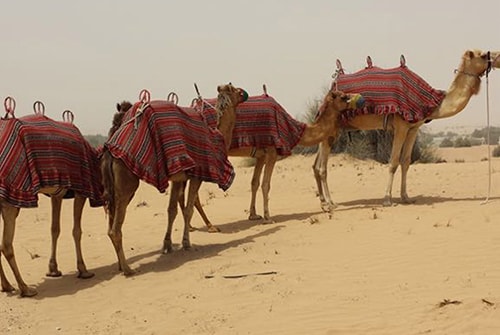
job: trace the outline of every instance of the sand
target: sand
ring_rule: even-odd
[[[231,158],[237,173],[235,184],[225,193],[212,184],[203,184],[200,195],[206,212],[222,233],[208,233],[196,212],[192,224],[201,229],[191,233],[192,251],[179,250],[167,255],[160,253],[166,226],[166,205],[169,197],[142,183],[129,208],[123,230],[125,251],[129,264],[139,273],[131,278],[118,273],[114,250],[106,234],[107,222],[102,208],[85,208],[83,246],[86,265],[96,276],[87,280],[76,279],[75,253],[71,233],[71,201],[64,203],[62,232],[58,252],[59,267],[64,276],[55,279],[45,277],[50,251],[50,210],[48,197],[40,197],[39,208],[22,210],[18,220],[14,244],[18,263],[26,282],[38,288],[39,294],[32,298],[20,298],[18,294],[0,293],[0,334],[376,334],[494,334],[500,331],[500,158],[493,158],[490,201],[483,205],[488,189],[487,147],[483,146],[465,150],[453,148],[439,151],[448,163],[411,165],[407,190],[417,203],[410,205],[381,206],[387,180],[387,166],[371,161],[361,161],[342,155],[332,156],[329,162],[329,182],[333,198],[339,205],[331,217],[321,211],[311,167],[315,156],[294,156],[278,161],[273,177],[270,205],[275,224],[265,225],[247,220],[252,168],[244,166],[245,159]],[[174,242],[179,249],[183,225],[180,214],[176,221]],[[397,172],[393,193],[398,202],[400,176]],[[3,265],[11,282],[18,287],[4,258]],[[262,212],[262,200],[259,192],[258,211]]]

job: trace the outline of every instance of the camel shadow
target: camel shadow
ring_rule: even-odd
[[[409,204],[401,203],[399,198],[394,198],[392,207],[399,206],[428,206],[439,203],[451,202],[466,201],[483,201],[483,198],[473,197],[454,197],[432,196],[424,196],[420,195],[412,198],[414,202]],[[346,208],[341,207],[334,210],[335,211],[345,211],[357,209],[364,208],[384,207],[382,203],[384,199],[380,198],[374,198],[370,199],[362,199],[350,201],[342,202],[338,203],[339,206],[346,206]],[[497,195],[496,197],[490,197],[489,200],[496,200],[500,199]]]
[[[251,228],[257,226],[270,226],[278,224],[282,224],[288,221],[293,220],[303,221],[314,215],[317,215],[323,212],[319,210],[315,212],[294,213],[288,214],[281,214],[273,216],[274,223],[268,224],[264,224],[262,219],[258,220],[254,220],[244,219],[238,221],[221,224],[213,224],[221,230],[221,231],[216,234],[232,234],[240,232]],[[206,226],[202,227],[196,227],[196,230],[202,232],[209,232]]]
[[[214,257],[224,250],[253,242],[258,238],[272,234],[276,232],[284,226],[273,225],[267,229],[246,237],[230,241],[223,243],[200,246],[193,244],[191,250],[187,251],[180,249],[171,254],[166,255],[161,253],[161,248],[132,256],[127,259],[130,265],[141,260],[156,256],[152,261],[140,265],[134,268],[136,274],[130,277],[131,279],[151,272],[162,272],[172,270],[192,261]],[[32,299],[41,300],[61,296],[72,295],[80,291],[92,288],[112,279],[118,275],[122,275],[118,268],[117,262],[96,268],[88,269],[96,275],[88,279],[79,279],[74,272],[66,274],[58,278],[44,277],[42,282],[37,285],[38,295]]]
[[[160,254],[156,261],[140,264],[136,269],[138,273],[136,276],[143,274],[154,272],[161,272],[173,270],[191,261],[210,258],[218,255],[224,250],[237,247],[245,244],[254,242],[256,239],[273,234],[282,228],[282,225],[275,225],[265,230],[249,236],[224,243],[219,243],[200,246],[193,245],[191,250],[187,251],[182,249],[178,246],[173,254]]]

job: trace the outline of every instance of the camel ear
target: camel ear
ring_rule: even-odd
[[[121,111],[121,107],[120,103],[117,103],[116,106],[118,112],[120,112]]]
[[[467,50],[465,56],[469,59],[473,59],[474,57],[474,52],[471,50]]]

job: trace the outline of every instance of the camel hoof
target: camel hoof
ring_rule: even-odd
[[[199,230],[198,229],[190,225],[189,227],[189,231],[192,232]]]
[[[37,290],[31,287],[27,287],[21,291],[21,297],[32,297],[38,294]]]
[[[163,254],[173,253],[173,249],[172,244],[166,241],[165,240],[163,246],[162,250]]]
[[[94,277],[95,275],[94,273],[86,271],[82,272],[79,272],[78,276],[77,277],[81,279],[88,279]]]
[[[324,212],[329,213],[331,212],[339,206],[335,203],[331,201],[329,202],[323,202],[321,203],[321,207],[323,211]]]
[[[129,269],[123,271],[123,273],[126,277],[130,277],[136,274],[136,271],[129,268]]]
[[[416,203],[416,200],[408,198],[409,197],[405,197],[401,199],[402,203],[405,204],[412,204]]]
[[[191,245],[183,245],[183,250],[184,250],[188,251],[192,249]]]
[[[263,219],[263,217],[259,215],[255,214],[251,214],[248,219],[251,220],[259,220]]]
[[[55,278],[60,277],[62,276],[62,272],[58,270],[50,270],[47,274],[46,272],[46,276],[49,277]]]
[[[214,233],[221,232],[221,231],[218,227],[214,226],[210,226],[209,228],[208,226],[208,232],[210,233]]]
[[[274,220],[270,219],[264,219],[262,222],[263,225],[274,224],[275,222]]]
[[[15,288],[9,283],[5,284],[2,284],[2,292],[14,292],[15,290]]]

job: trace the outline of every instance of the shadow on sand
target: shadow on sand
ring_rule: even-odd
[[[213,224],[221,230],[218,234],[232,234],[240,232],[251,228],[259,225],[266,226],[272,226],[273,224],[263,224],[261,220],[252,220],[245,219],[237,221],[228,223],[220,224]],[[296,213],[282,214],[273,216],[274,224],[279,224],[284,222],[296,220],[300,221],[305,220],[314,215],[322,214],[323,211],[319,210],[315,212]],[[196,226],[196,231],[207,232],[206,226],[200,227],[199,225],[203,223],[199,223],[197,228]]]
[[[243,238],[232,240],[225,243],[206,245],[201,246],[193,245],[191,250],[187,251],[183,250],[176,250],[174,253],[166,255],[161,252],[160,248],[140,254],[132,256],[127,258],[128,263],[137,271],[135,275],[130,277],[130,279],[152,272],[161,272],[173,270],[191,261],[214,257],[224,250],[253,242],[257,239],[274,233],[281,229],[284,225],[268,225],[269,228]],[[67,295],[72,295],[80,291],[100,285],[112,279],[118,275],[123,275],[118,270],[118,266],[116,262],[112,264],[95,268],[89,268],[89,271],[95,273],[95,276],[89,279],[81,279],[77,278],[75,273],[66,274],[58,278],[51,278],[45,277],[41,283],[37,285],[38,295],[32,298],[38,300]],[[153,261],[133,267],[134,263],[147,258],[157,256]],[[110,252],[115,252],[110,243]],[[160,247],[161,241],[158,244]]]
[[[410,204],[406,204],[399,202],[399,198],[393,198],[393,206],[428,206],[439,203],[451,202],[470,201],[481,202],[485,200],[485,198],[471,197],[454,197],[432,196],[418,196],[411,198],[415,201]],[[381,198],[377,198],[373,199],[362,199],[338,203],[339,207],[333,211],[345,211],[363,208],[383,207]],[[500,197],[490,197],[489,199],[490,201],[499,200]]]

